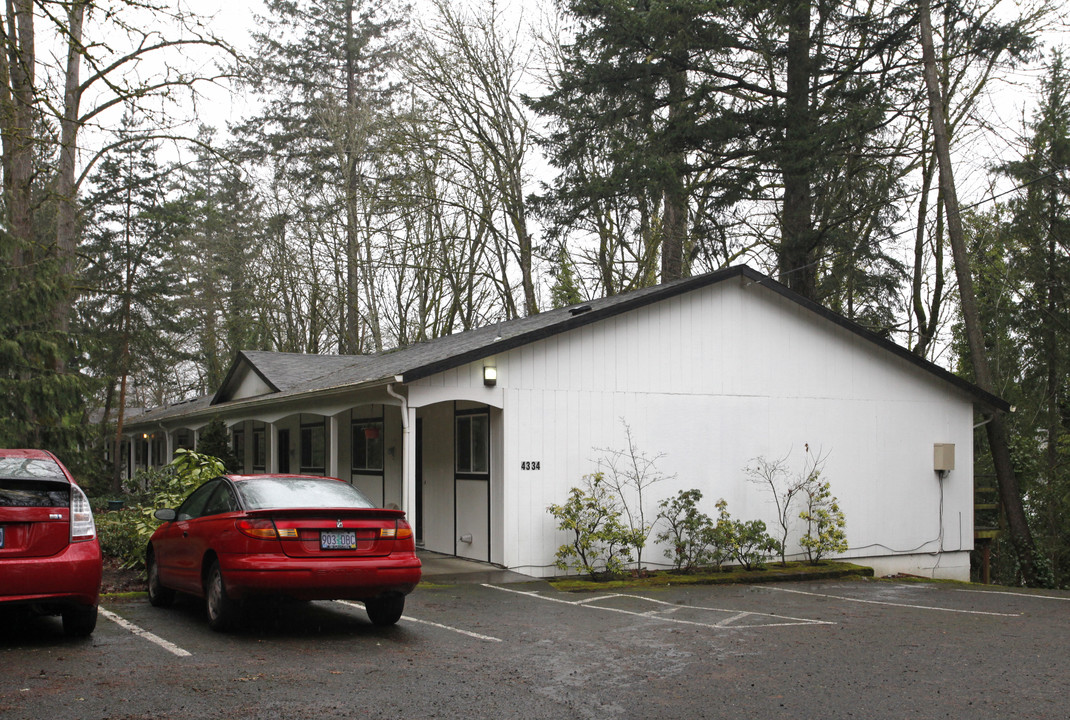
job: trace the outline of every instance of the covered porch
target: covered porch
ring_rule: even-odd
[[[416,534],[418,546],[441,555],[502,564],[503,493],[501,393],[480,392],[475,400],[471,393],[393,383],[271,402],[271,395],[218,403],[199,401],[200,407],[186,407],[169,417],[158,417],[151,423],[131,423],[125,436],[130,468],[166,466],[178,448],[196,449],[205,427],[218,416],[226,425],[240,474],[283,473],[322,475],[343,479],[363,491],[376,506],[403,508]]]

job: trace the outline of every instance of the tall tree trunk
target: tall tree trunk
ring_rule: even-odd
[[[359,311],[360,277],[359,268],[361,260],[358,240],[357,215],[357,161],[355,144],[357,99],[356,94],[356,53],[353,18],[354,0],[344,0],[345,23],[346,97],[344,140],[344,156],[345,162],[344,179],[346,230],[346,292],[343,312],[345,316],[345,332],[339,350],[340,354],[355,354],[360,352]]]
[[[80,108],[81,104],[80,70],[83,51],[82,39],[84,15],[89,0],[76,0],[67,7],[68,29],[63,116],[60,122],[59,166],[57,175],[56,250],[61,263],[60,268],[62,281],[69,282],[74,276],[77,240],[77,190],[75,177]],[[58,330],[65,332],[69,326],[72,303],[71,288],[66,288],[67,292],[62,293],[53,310],[53,316]]]
[[[685,159],[683,152],[674,148],[669,150],[671,167],[664,193],[661,281],[666,282],[682,278],[684,274],[683,254],[688,228],[688,200],[683,179]],[[687,80],[686,72],[683,68],[686,64],[686,57],[672,59],[678,68],[668,76],[668,90],[669,122],[670,128],[678,123],[685,123],[688,112],[683,106],[686,102]]]
[[[969,256],[966,250],[950,157],[943,102],[938,82],[931,24],[929,0],[919,0],[919,14],[925,79],[933,128],[935,148],[939,166],[939,180],[946,210],[948,230],[959,288],[960,302],[973,369],[978,386],[991,393],[995,391],[995,385],[989,365],[973,287]],[[1024,510],[1020,491],[1011,460],[1005,422],[1002,412],[994,411],[990,422],[985,425],[999,487],[1000,497],[1006,516],[1010,535],[1024,580],[1028,586],[1037,586],[1040,582],[1035,561],[1034,543]]]
[[[26,256],[33,244],[34,234],[32,212],[33,143],[35,78],[34,24],[32,0],[8,0],[8,61],[13,109],[10,114],[14,124],[9,136],[5,131],[5,158],[10,157],[9,176],[5,176],[5,191],[10,204],[9,213],[15,242],[13,265],[19,268],[33,259]]]
[[[811,192],[813,159],[811,155],[813,129],[811,120],[810,101],[811,61],[810,57],[811,3],[807,0],[797,0],[790,10],[788,31],[784,138],[785,144],[781,165],[784,185],[784,194],[781,218],[781,242],[778,263],[779,280],[793,290],[810,299],[816,299],[817,260],[814,256],[816,245],[812,223],[812,201]]]

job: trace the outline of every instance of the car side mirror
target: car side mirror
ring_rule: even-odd
[[[155,511],[153,516],[157,519],[167,522],[172,522],[177,518],[176,510],[169,508],[163,508]]]

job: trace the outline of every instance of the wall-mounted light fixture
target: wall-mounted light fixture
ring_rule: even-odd
[[[496,385],[497,375],[496,366],[492,365],[487,365],[485,364],[483,368],[483,375],[484,385],[488,387],[492,387]]]

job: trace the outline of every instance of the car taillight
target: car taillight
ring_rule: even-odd
[[[395,528],[382,528],[380,531],[380,537],[386,539],[386,538],[401,539],[411,537],[412,531],[410,527],[403,520],[395,523]]]
[[[267,540],[278,539],[279,535],[272,520],[258,520],[244,519],[236,521],[236,526],[239,531],[245,535],[257,539],[263,539]]]
[[[96,537],[95,524],[88,499],[82,490],[77,485],[71,484],[70,514],[70,542],[75,542],[91,540]]]
[[[411,526],[404,520],[396,520],[394,528],[385,528],[381,530],[381,537],[385,539],[394,539],[397,541],[393,546],[390,552],[395,553],[404,553],[415,550],[415,540]]]

